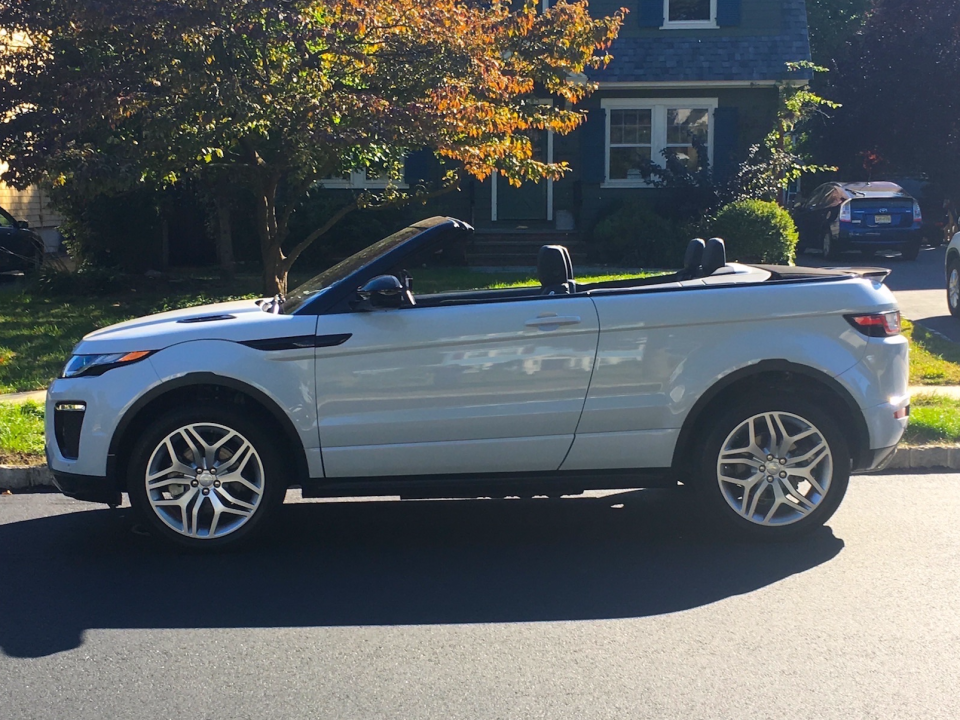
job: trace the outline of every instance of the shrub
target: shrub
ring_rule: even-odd
[[[737,261],[782,264],[793,264],[798,234],[793,220],[787,211],[772,202],[759,200],[742,200],[724,206],[709,225],[712,235],[723,238],[726,243],[728,259]]]
[[[662,217],[645,205],[625,202],[623,205],[599,221],[592,232],[591,252],[599,262],[649,268],[676,268],[682,265],[685,243],[676,224]]]
[[[34,283],[38,291],[48,296],[100,296],[112,294],[122,289],[121,277],[115,270],[86,264],[82,264],[76,271],[72,272],[62,267],[43,265],[35,276]]]

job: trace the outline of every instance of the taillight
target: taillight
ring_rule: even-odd
[[[849,315],[845,316],[848,322],[855,328],[863,334],[870,337],[892,337],[901,333],[901,315],[898,310],[884,313],[856,315]]]
[[[839,221],[844,222],[851,222],[852,218],[852,212],[850,202],[846,201],[841,205],[839,217]]]
[[[919,203],[916,201],[914,201],[913,208],[913,220],[918,223],[922,221],[922,212]]]

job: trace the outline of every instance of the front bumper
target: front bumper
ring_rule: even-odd
[[[110,481],[107,477],[80,475],[53,470],[55,486],[66,496],[79,500],[91,502],[104,503],[113,506],[121,505],[122,497],[114,482]]]

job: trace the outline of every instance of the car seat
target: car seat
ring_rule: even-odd
[[[537,267],[538,280],[541,284],[541,295],[549,295],[570,294],[576,291],[573,276],[572,260],[567,247],[556,245],[546,245],[541,247],[538,254]]]

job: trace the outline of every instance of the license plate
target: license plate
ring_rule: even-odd
[[[874,215],[875,224],[892,224],[892,215]]]

